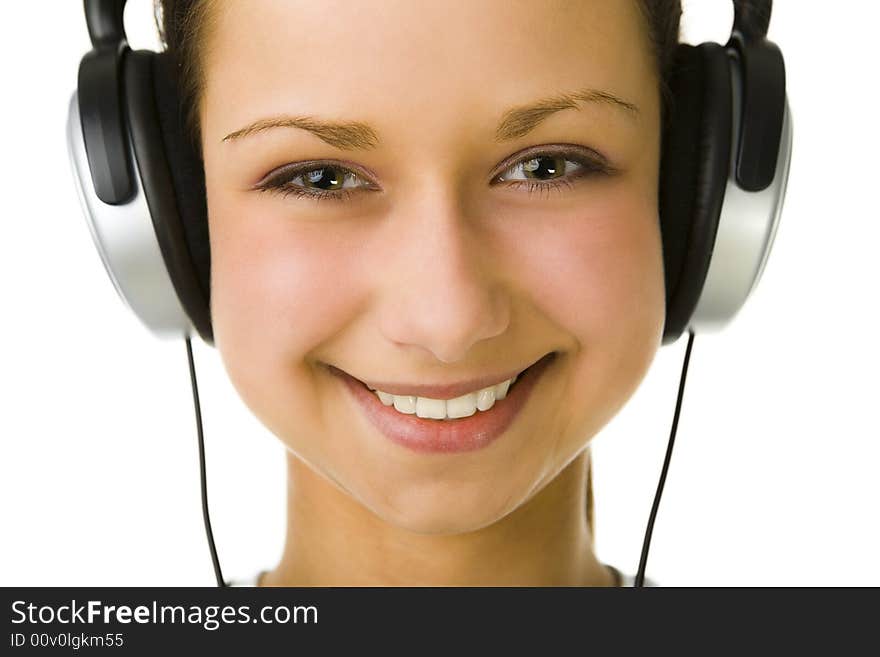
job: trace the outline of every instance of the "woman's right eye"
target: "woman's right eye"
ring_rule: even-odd
[[[267,191],[280,194],[284,197],[291,195],[319,200],[327,199],[342,200],[349,198],[358,189],[375,189],[371,184],[357,185],[356,181],[361,180],[360,176],[348,169],[337,164],[323,163],[316,166],[314,162],[307,165],[297,165],[283,168],[254,187],[260,191]]]

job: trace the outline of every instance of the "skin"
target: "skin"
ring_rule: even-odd
[[[635,3],[496,0],[418,3],[395,0],[370,3],[251,0],[215,6],[204,53],[205,86],[199,109],[208,199],[215,343],[233,384],[248,407],[286,446],[289,472],[288,533],[282,560],[260,582],[269,585],[614,585],[612,574],[596,557],[584,511],[589,442],[636,391],[660,346],[665,315],[662,250],[657,207],[661,100],[646,31]],[[446,383],[522,369],[550,351],[560,352],[509,431],[484,449],[456,454],[422,454],[395,445],[375,430],[325,364],[334,365],[361,380]],[[503,161],[528,147],[573,143],[602,153],[618,172],[610,176],[582,178],[548,195],[491,182]],[[253,186],[284,164],[329,159],[359,175],[356,185],[373,185],[344,201],[307,199],[254,190]],[[505,143],[495,141],[495,128],[506,109],[586,87],[607,91],[639,107],[637,114],[599,101],[548,115],[533,131]],[[341,150],[306,130],[283,126],[224,141],[224,137],[261,119],[282,115],[369,123],[381,139],[373,149]]]

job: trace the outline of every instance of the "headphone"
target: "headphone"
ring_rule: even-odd
[[[759,281],[772,246],[781,213],[791,157],[792,125],[786,96],[784,60],[780,49],[766,38],[773,2],[734,0],[735,18],[728,44],[677,45],[670,84],[670,119],[663,132],[658,195],[666,295],[666,318],[662,344],[674,343],[686,329],[702,332],[719,330],[731,321]],[[207,344],[214,344],[210,313],[210,256],[203,165],[187,132],[176,82],[176,71],[168,54],[128,48],[123,22],[124,0],[84,0],[85,16],[93,49],[81,59],[77,89],[70,100],[67,130],[68,146],[81,203],[94,240],[107,271],[122,299],[155,335],[180,337],[196,331]]]
[[[663,127],[658,196],[666,295],[666,316],[662,345],[674,343],[686,329],[690,334],[669,447],[644,545],[637,583],[641,585],[649,540],[675,433],[686,371],[694,332],[718,331],[733,319],[759,281],[771,249],[781,214],[791,160],[792,125],[786,91],[784,59],[778,46],[766,39],[773,0],[733,0],[735,17],[728,43],[677,44],[670,81],[669,119]],[[77,89],[70,99],[67,127],[68,151],[83,211],[107,272],[122,299],[154,335],[186,337],[201,446],[201,424],[189,337],[195,330],[207,344],[214,344],[210,313],[210,258],[203,164],[185,126],[185,110],[179,97],[175,67],[167,53],[129,49],[123,23],[124,0],[83,0],[92,49],[80,61]],[[222,582],[207,516],[203,466],[203,506],[218,582]]]

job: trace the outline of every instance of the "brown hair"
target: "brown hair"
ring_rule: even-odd
[[[200,63],[204,61],[204,48],[208,40],[208,33],[212,27],[211,18],[214,13],[210,9],[213,0],[154,0],[154,13],[161,40],[177,69],[182,104],[186,112],[186,120],[190,135],[200,152],[200,127],[198,123],[198,109],[205,86],[204,70]],[[681,0],[636,0],[652,48],[661,98],[661,121],[664,128],[667,123],[671,99],[669,80],[676,47],[679,41],[680,20],[682,11]],[[594,499],[592,483],[592,455],[589,455],[587,474],[586,516],[594,541]]]
[[[211,11],[212,0],[154,0],[154,15],[160,39],[177,72],[178,87],[189,135],[198,152],[201,153],[200,125],[198,119],[199,108],[205,87],[205,77],[203,64],[205,57],[205,49],[216,12]]]

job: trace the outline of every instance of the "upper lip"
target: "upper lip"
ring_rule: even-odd
[[[513,377],[532,366],[539,361],[535,361],[525,367],[517,369],[501,375],[489,375],[449,384],[415,384],[372,381],[357,379],[370,388],[394,395],[405,396],[415,396],[427,398],[448,400],[500,383]],[[331,365],[331,370],[342,371]]]

